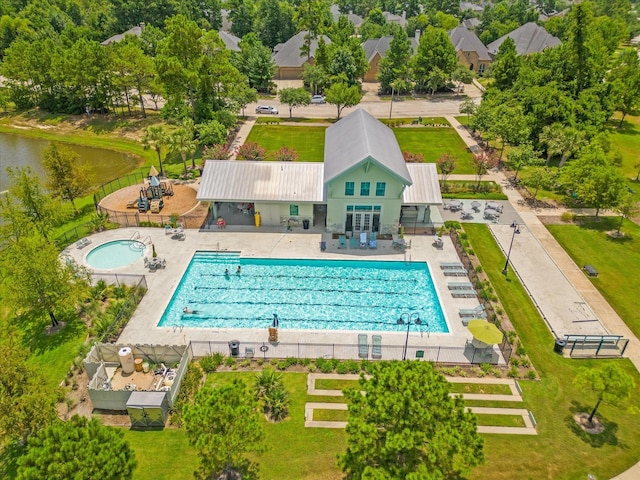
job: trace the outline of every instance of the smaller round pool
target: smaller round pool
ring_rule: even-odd
[[[91,250],[87,256],[86,261],[89,266],[98,269],[111,269],[123,267],[129,265],[143,256],[145,248],[145,244],[141,242],[133,240],[119,240],[105,243]]]

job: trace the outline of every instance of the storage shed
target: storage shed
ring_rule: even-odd
[[[160,428],[164,427],[168,416],[169,406],[166,392],[140,391],[133,391],[126,404],[127,411],[130,417],[132,428]]]

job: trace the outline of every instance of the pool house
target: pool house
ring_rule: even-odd
[[[400,223],[433,227],[432,208],[442,203],[436,167],[433,163],[407,164],[392,130],[360,108],[326,129],[324,163],[300,162],[224,161],[212,160],[206,161],[197,200],[211,202],[213,224],[218,217],[223,217],[228,224],[253,224],[258,213],[263,226],[282,226],[291,225],[334,233],[376,232],[386,234],[397,233]]]

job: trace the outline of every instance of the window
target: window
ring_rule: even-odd
[[[361,182],[360,189],[360,195],[363,196],[369,196],[370,194],[370,182]]]
[[[299,210],[298,205],[290,204],[290,215],[293,216],[298,216],[299,214]]]
[[[345,196],[352,196],[354,195],[355,187],[355,183],[353,182],[345,182]]]
[[[376,196],[385,196],[386,184],[385,182],[377,182],[376,185]]]
[[[485,69],[485,64],[480,64],[479,67],[479,73],[484,73]]]

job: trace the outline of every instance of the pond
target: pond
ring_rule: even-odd
[[[7,190],[9,186],[9,179],[6,171],[6,167],[21,167],[30,166],[34,172],[44,180],[45,174],[42,164],[42,152],[50,144],[48,140],[36,139],[19,135],[0,133],[0,192]],[[134,155],[121,152],[97,148],[66,144],[78,154],[82,162],[86,162],[94,178],[95,187],[126,174],[137,167],[139,159]]]

